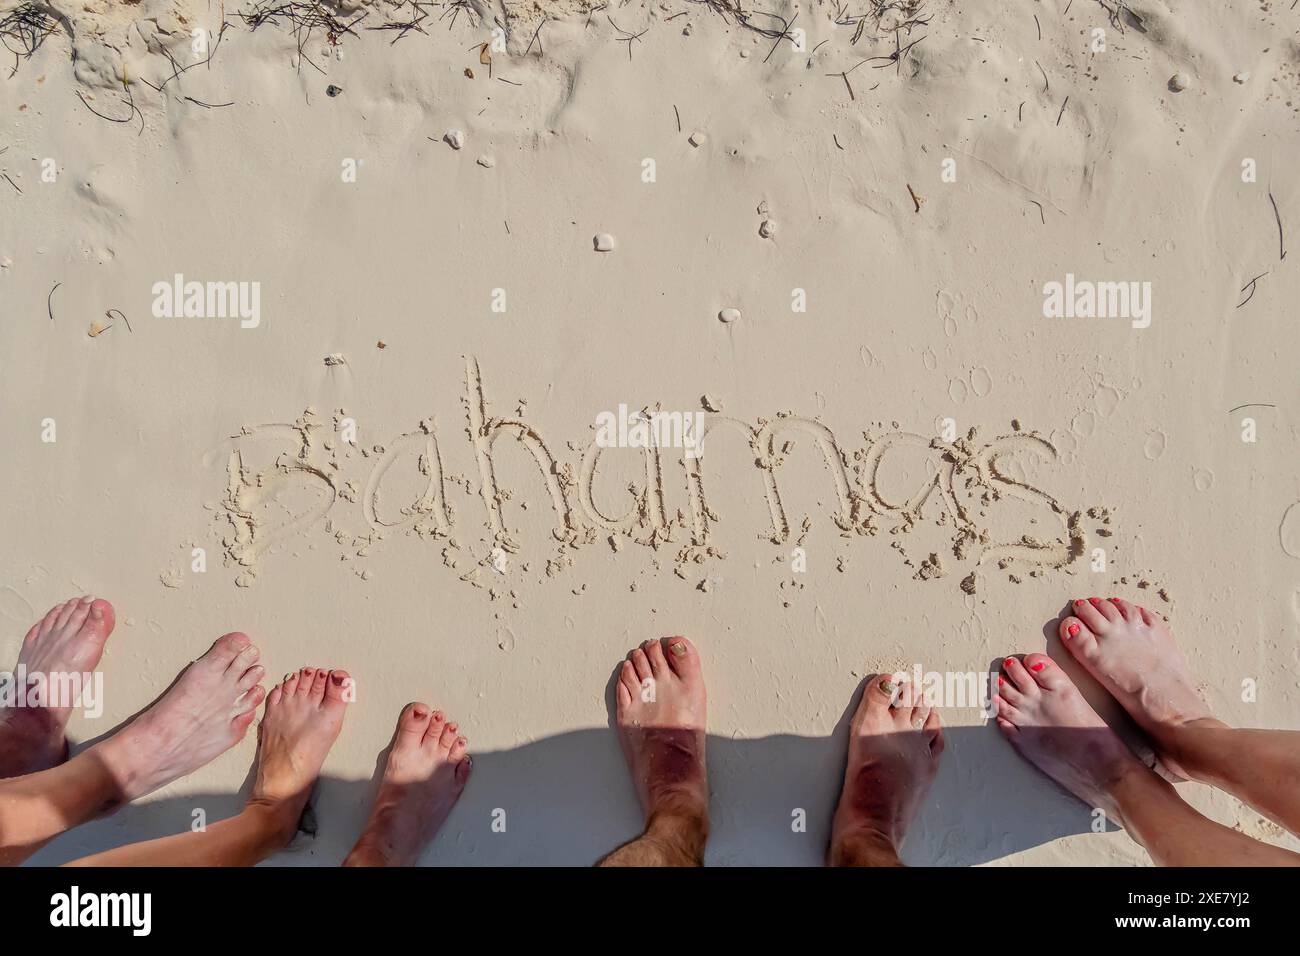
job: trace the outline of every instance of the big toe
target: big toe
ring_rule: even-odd
[[[247,635],[240,632],[231,632],[217,639],[207,653],[203,656],[203,660],[215,667],[224,670],[230,666],[241,653],[251,646],[251,640]]]
[[[414,702],[407,705],[400,714],[396,732],[396,742],[418,744],[422,739],[428,728],[431,717],[432,711],[428,705],[418,702]]]
[[[325,689],[325,704],[334,704],[345,705],[353,699],[351,692],[352,679],[346,671],[340,670],[331,670],[329,674]]]
[[[669,666],[677,675],[685,680],[693,680],[701,676],[701,666],[699,654],[693,643],[683,636],[673,636],[666,639],[667,651],[666,658]]]
[[[115,611],[111,603],[106,600],[98,598],[92,601],[86,622],[83,626],[83,630],[88,630],[101,640],[106,640],[115,627]]]

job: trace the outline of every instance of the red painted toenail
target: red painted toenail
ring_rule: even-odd
[[[1085,605],[1085,601],[1081,599],[1074,600],[1074,605],[1077,607],[1082,607]]]
[[[1004,660],[1004,667],[1009,667],[1015,662],[1015,658],[1010,657]]]
[[[1090,603],[1095,607],[1100,607],[1101,603],[1100,599],[1096,598],[1090,598]]]
[[[998,677],[998,685],[1001,686],[1005,686],[1005,681],[1002,677]]]
[[[1079,625],[1075,624],[1071,624],[1067,629],[1067,635],[1071,637],[1075,636],[1079,633],[1080,629]]]
[[[1031,666],[1031,670],[1036,671],[1034,672],[1040,671],[1047,665],[1043,662],[1039,662]]]

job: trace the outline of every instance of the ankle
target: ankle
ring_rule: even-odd
[[[644,837],[658,844],[671,854],[701,866],[709,830],[708,809],[684,803],[676,806],[662,806],[653,811],[648,818]]]
[[[898,843],[893,835],[868,822],[849,825],[835,827],[828,855],[828,863],[832,866],[903,866],[898,851]]]
[[[258,824],[259,831],[263,834],[266,841],[277,849],[287,846],[294,838],[298,832],[305,801],[293,800],[275,800],[257,797],[251,797],[245,805],[244,812]]]

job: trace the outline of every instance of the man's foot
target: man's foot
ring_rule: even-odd
[[[207,653],[187,667],[164,696],[121,731],[90,750],[102,759],[119,783],[124,801],[135,799],[201,767],[236,744],[247,731],[266,692],[259,684],[265,670],[255,663],[260,653],[245,634],[232,632],[218,639]]]
[[[347,708],[346,696],[350,678],[345,671],[305,668],[287,676],[268,694],[263,718],[258,729],[259,744],[256,775],[249,802],[270,809],[284,825],[283,835],[286,842],[292,838],[326,756],[339,734]]]
[[[844,786],[833,822],[830,856],[832,865],[899,865],[898,850],[917,811],[936,774],[944,742],[938,714],[917,695],[909,682],[899,686],[887,675],[876,675],[865,683],[861,701],[851,721]]]
[[[647,822],[659,812],[698,819],[707,831],[709,793],[705,760],[707,700],[699,653],[685,637],[676,636],[662,640],[649,640],[630,652],[621,667],[616,689],[616,722],[620,740]]]
[[[109,602],[88,596],[68,601],[53,608],[26,633],[14,672],[16,678],[24,674],[28,688],[34,690],[33,677],[45,685],[46,692],[72,686],[70,679],[75,673],[80,681],[98,667],[105,643],[115,624],[114,610]],[[76,701],[52,700],[46,706],[0,706],[0,777],[17,776],[47,769],[67,759],[67,744],[64,731]]]
[[[1196,720],[1213,720],[1213,716],[1196,690],[1186,661],[1166,625],[1157,614],[1117,598],[1073,601],[1073,615],[1062,619],[1059,629],[1060,639],[1078,661],[1110,692],[1154,742],[1163,763],[1174,772],[1186,776],[1168,753],[1178,729]]]
[[[1112,795],[1115,787],[1127,774],[1147,771],[1117,736],[1090,707],[1067,676],[1046,654],[1030,653],[1022,660],[1008,657],[1003,663],[996,702],[998,727],[1019,754],[1089,806],[1102,809],[1112,821],[1123,822]]]
[[[400,714],[383,777],[369,821],[345,865],[411,866],[440,828],[464,789],[472,768],[465,737],[458,734],[458,724],[446,720],[443,713],[420,703],[411,703]]]

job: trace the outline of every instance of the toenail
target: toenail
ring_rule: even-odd
[[[1004,660],[1004,667],[1009,667],[1016,662],[1016,659],[1012,657],[1008,657],[1008,658]]]
[[[344,679],[342,675],[336,673],[331,675],[331,682],[337,686],[342,686]]]
[[[879,686],[882,691],[887,694],[891,694],[897,689],[898,685],[890,679],[886,678],[879,682]]]
[[[687,649],[685,643],[681,641],[678,641],[670,644],[670,649],[675,656],[683,656],[687,653]]]
[[[1085,601],[1081,599],[1074,600],[1074,605],[1077,607],[1082,607],[1085,605]]]
[[[417,706],[413,709],[413,713],[416,718],[422,719],[427,716],[427,711],[422,707]]]
[[[1080,629],[1079,625],[1075,624],[1070,624],[1067,629],[1067,635],[1071,637],[1075,636],[1079,633]]]
[[[1005,680],[1001,677],[999,675],[998,680],[998,685],[1001,686],[1005,686]]]
[[[1100,607],[1101,603],[1100,599],[1096,598],[1090,598],[1090,603],[1095,607]]]
[[[442,721],[444,716],[441,711],[435,711],[432,716],[434,721]]]
[[[1046,666],[1045,662],[1040,662],[1031,666],[1031,670],[1036,672],[1042,670]]]

